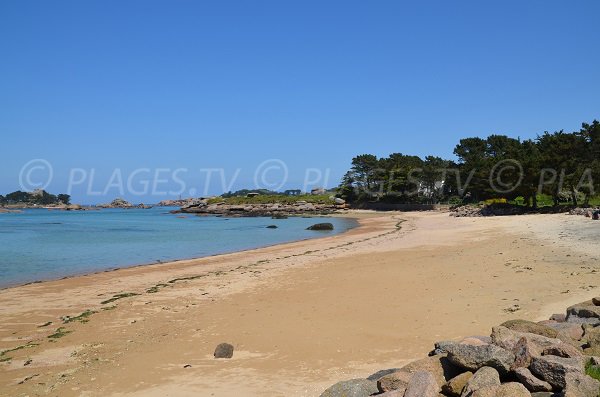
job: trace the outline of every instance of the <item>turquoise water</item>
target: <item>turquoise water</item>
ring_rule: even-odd
[[[135,265],[180,259],[200,257],[266,246],[280,243],[331,235],[345,231],[357,225],[353,219],[327,218],[335,227],[334,232],[305,231],[308,226],[324,220],[320,218],[300,218],[292,217],[288,219],[199,217],[191,215],[169,214],[170,207],[147,209],[109,209],[97,211],[64,212],[39,209],[26,210],[22,213],[0,213],[0,288],[24,283]],[[267,229],[266,225],[277,225],[278,229]]]

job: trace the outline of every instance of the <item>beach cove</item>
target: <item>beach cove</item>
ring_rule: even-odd
[[[587,219],[563,214],[481,218],[453,218],[442,212],[404,213],[353,213],[361,225],[343,234],[213,257],[123,269],[0,290],[0,349],[5,351],[0,368],[0,394],[8,396],[41,395],[80,396],[156,396],[229,395],[318,396],[326,387],[339,380],[366,376],[377,369],[398,367],[427,353],[436,340],[456,339],[476,333],[486,333],[493,324],[516,318],[543,319],[566,306],[598,295],[600,253],[593,240],[582,239],[574,231]],[[216,344],[229,341],[236,348],[232,360],[215,360],[212,355]]]

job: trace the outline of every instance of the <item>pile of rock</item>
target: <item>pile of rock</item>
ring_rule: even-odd
[[[194,205],[200,202],[205,201],[206,201],[206,199],[200,198],[184,198],[186,199],[167,200],[163,200],[156,204],[157,206],[176,207],[184,207]]]
[[[571,215],[581,215],[586,217],[591,218],[595,212],[600,210],[600,208],[574,208],[569,211],[570,216]]]
[[[479,217],[484,216],[482,212],[484,207],[469,205],[464,205],[462,206],[450,207],[450,216],[457,217]]]
[[[447,341],[437,342],[429,357],[411,363],[399,369],[382,370],[366,378],[339,382],[323,392],[320,397],[365,397],[370,396],[395,397],[598,397],[600,393],[600,315],[600,297],[568,308],[566,314],[555,314],[548,320],[537,323],[524,320],[512,320],[492,328],[491,336],[472,336],[459,341]]]
[[[121,198],[115,198],[111,203],[99,204],[95,207],[102,208],[114,208],[129,209],[138,208],[147,209],[152,208],[152,206],[141,203],[137,205],[135,205]]]
[[[292,204],[279,203],[261,204],[251,204],[235,205],[224,202],[213,203],[209,204],[208,200],[200,200],[200,201],[181,207],[179,211],[170,211],[176,213],[192,213],[202,215],[217,215],[231,217],[269,217],[282,218],[287,216],[302,215],[325,215],[337,212],[340,208],[336,205],[328,204],[308,203],[304,201],[299,201]]]

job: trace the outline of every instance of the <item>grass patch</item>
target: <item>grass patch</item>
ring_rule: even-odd
[[[63,327],[61,327],[57,329],[54,334],[49,335],[48,338],[53,340],[61,338],[72,332],[72,331],[67,330]]]
[[[180,281],[186,281],[193,280],[207,276],[206,274],[202,274],[202,275],[191,276],[187,277],[176,278],[168,281],[169,284],[173,284]]]
[[[593,365],[592,360],[590,360],[586,363],[585,368],[585,374],[597,380],[600,380],[600,366],[597,365]]]
[[[127,293],[122,293],[114,295],[112,298],[106,300],[101,302],[101,304],[106,304],[111,303],[120,299],[139,295],[141,294],[129,292]]]
[[[79,315],[74,317],[66,316],[62,318],[64,324],[77,321],[83,323],[85,323],[89,321],[89,317],[94,314],[98,312],[95,311],[87,310],[85,311]]]
[[[0,354],[0,362],[6,362],[12,360],[12,357],[6,356],[6,354],[27,348],[31,348],[39,345],[39,344],[31,342],[26,343],[28,344],[18,346],[14,348],[1,351]]]
[[[168,284],[160,283],[146,290],[146,293],[158,293],[161,288],[168,287]]]

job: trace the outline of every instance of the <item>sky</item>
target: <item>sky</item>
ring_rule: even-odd
[[[396,152],[453,159],[453,148],[461,138],[495,133],[528,139],[547,131],[579,129],[581,122],[600,118],[600,31],[597,24],[600,1],[526,1],[252,1],[6,1],[0,3],[0,194],[42,186],[52,193],[70,193],[77,203],[107,202],[118,196],[137,202],[153,202],[169,198],[216,194],[246,187],[290,189],[337,185],[355,155],[367,153],[383,156]]]

